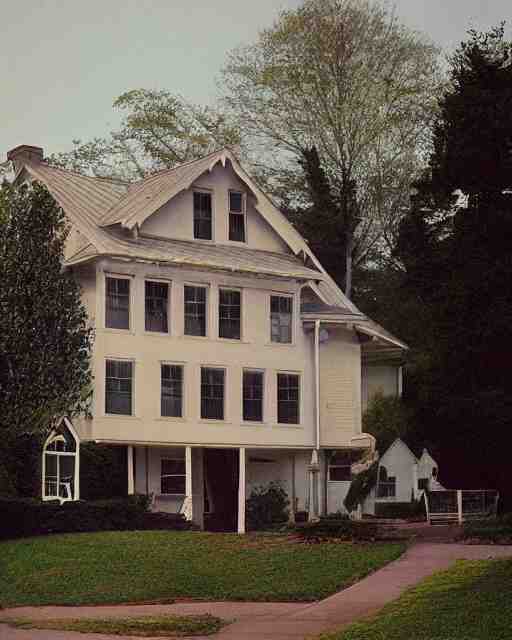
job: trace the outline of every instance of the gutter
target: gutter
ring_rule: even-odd
[[[315,320],[314,342],[315,358],[315,410],[316,432],[316,451],[318,452],[320,448],[320,361],[319,346],[320,320]]]

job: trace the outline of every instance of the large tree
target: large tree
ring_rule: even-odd
[[[306,0],[299,8],[282,12],[272,27],[262,31],[256,43],[238,48],[230,54],[222,76],[225,106],[240,127],[245,148],[253,164],[273,194],[290,208],[312,205],[301,168],[312,146],[316,148],[321,166],[335,192],[347,194],[356,192],[360,219],[351,239],[349,227],[340,251],[340,263],[363,263],[377,246],[383,250],[392,245],[399,221],[407,204],[410,183],[417,175],[421,157],[428,142],[428,126],[432,120],[439,83],[437,49],[421,35],[406,28],[381,4],[364,0]],[[350,292],[350,278],[344,275],[345,287]]]

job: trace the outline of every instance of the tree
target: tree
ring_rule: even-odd
[[[63,250],[67,233],[65,217],[45,187],[36,183],[17,187],[4,184],[0,192],[0,437],[2,445],[30,432],[44,437],[63,415],[71,417],[86,410],[91,383],[90,362],[92,331],[88,324],[86,311],[81,302],[79,286],[70,269],[63,270]]]
[[[241,47],[232,52],[223,71],[224,104],[239,126],[250,159],[271,193],[289,208],[312,205],[311,195],[305,187],[300,165],[308,162],[309,150],[316,148],[321,166],[334,192],[357,197],[359,220],[352,247],[346,237],[340,251],[348,256],[346,273],[365,260],[378,245],[382,251],[392,245],[400,218],[408,202],[409,185],[418,175],[421,156],[428,142],[428,125],[432,122],[438,86],[437,49],[420,35],[405,28],[380,4],[357,0],[306,0],[298,9],[283,11],[273,26],[263,31],[255,44]],[[344,277],[346,289],[350,292],[350,278]]]

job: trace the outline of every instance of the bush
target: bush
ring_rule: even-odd
[[[498,518],[491,518],[484,520],[476,520],[465,522],[463,526],[463,539],[478,539],[479,541],[486,542],[506,544],[512,544],[512,513],[508,513]]]
[[[369,468],[353,477],[347,495],[344,500],[344,505],[348,512],[351,512],[357,509],[358,505],[363,503],[370,493],[373,487],[377,484],[378,470],[379,464],[376,460]]]
[[[80,447],[80,497],[85,500],[102,500],[127,496],[127,474],[126,447],[114,446],[91,443],[82,443]]]
[[[421,518],[426,519],[426,512],[423,498],[409,502],[380,503],[376,501],[375,506],[375,515],[378,517],[392,519],[417,519]]]
[[[148,511],[150,498],[144,495],[137,495],[125,498],[90,502],[66,502],[61,505],[56,501],[43,502],[31,499],[0,499],[0,539],[5,539],[53,533],[64,533],[109,530],[126,530],[143,528],[145,515]]]
[[[268,485],[254,488],[249,498],[246,502],[246,511],[247,525],[249,530],[262,530],[270,528],[275,525],[287,522],[289,515],[288,507],[289,503],[288,497],[285,491],[278,483],[270,482]]]
[[[404,404],[402,399],[392,396],[384,396],[382,392],[377,392],[370,401],[367,409],[363,416],[362,421],[363,431],[371,434],[376,438],[377,444],[377,449],[382,455],[397,438],[407,439],[407,435],[412,431],[412,413]]]
[[[319,522],[313,523],[309,523],[296,529],[297,533],[306,541],[319,541],[329,539],[361,541],[365,541],[374,540],[377,536],[378,532],[378,528],[376,524],[369,522],[354,521],[342,516],[341,518],[327,517],[321,518]]]

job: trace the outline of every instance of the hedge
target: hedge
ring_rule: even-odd
[[[496,518],[491,518],[483,520],[470,520],[464,523],[462,537],[467,540],[476,539],[480,542],[496,543],[501,544],[512,544],[512,513],[508,513]]]
[[[424,500],[422,499],[417,501],[403,502],[375,502],[375,514],[377,517],[389,519],[426,519]]]
[[[326,517],[315,523],[310,523],[296,528],[296,532],[306,541],[313,541],[327,539],[332,539],[362,541],[368,541],[376,539],[378,535],[378,528],[376,524],[371,522],[354,521],[343,517],[338,518]]]

